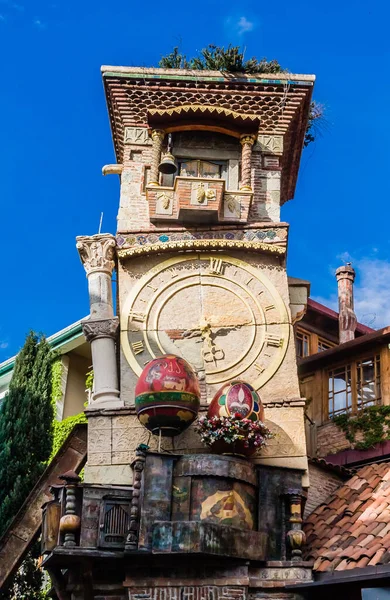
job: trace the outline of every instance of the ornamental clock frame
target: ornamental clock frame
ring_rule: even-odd
[[[211,253],[191,253],[163,259],[144,274],[132,287],[125,298],[121,312],[121,346],[125,357],[132,370],[138,377],[147,363],[158,355],[167,353],[180,355],[194,367],[200,380],[206,383],[209,398],[222,385],[236,378],[248,380],[258,390],[271,379],[283,361],[289,344],[290,322],[288,311],[280,294],[262,270],[237,257],[219,252]]]

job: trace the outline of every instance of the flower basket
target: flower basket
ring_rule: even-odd
[[[195,427],[200,436],[202,442],[209,446],[213,452],[220,454],[235,455],[243,457],[249,457],[265,446],[268,440],[274,437],[268,427],[261,421],[253,421],[249,419],[243,419],[238,413],[233,416],[225,417],[220,417],[214,416],[210,418],[206,416],[200,417]]]

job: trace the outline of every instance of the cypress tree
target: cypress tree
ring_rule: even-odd
[[[47,341],[43,336],[39,339],[34,333],[30,332],[22,349],[16,358],[14,370],[9,389],[0,410],[0,536],[1,536],[23,503],[45,468],[45,463],[50,455],[52,443],[52,423],[53,419],[51,366],[53,354]]]

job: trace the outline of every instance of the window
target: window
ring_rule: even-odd
[[[327,350],[331,348],[335,347],[336,344],[333,343],[326,340],[322,338],[318,337],[318,344],[317,351],[320,352]]]
[[[333,416],[350,411],[352,407],[351,370],[350,364],[336,369],[329,372],[329,390],[328,397],[329,417]]]
[[[366,406],[371,406],[379,403],[381,399],[380,380],[380,359],[378,354],[375,357],[363,360],[357,361],[356,365],[357,371],[357,398],[358,410],[362,409]]]
[[[309,356],[310,352],[310,335],[302,330],[297,330],[296,337],[296,352],[298,357],[300,358],[304,357]]]
[[[182,160],[178,159],[178,173],[180,176],[197,177],[219,179],[223,178],[223,172],[226,172],[226,161],[219,161],[191,160]]]
[[[337,367],[328,371],[328,414],[329,418],[345,413],[349,413],[354,414],[368,406],[372,406],[381,403],[380,366],[380,358],[378,354],[367,358],[357,360],[349,364]]]
[[[327,350],[336,346],[336,344],[326,339],[319,336],[315,333],[301,328],[297,328],[296,333],[296,347],[297,357],[301,358]]]

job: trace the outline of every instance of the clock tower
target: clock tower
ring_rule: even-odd
[[[91,432],[86,477],[95,483],[128,481],[130,459],[140,441],[146,443],[148,436],[134,416],[134,387],[143,368],[152,358],[167,353],[181,356],[193,366],[199,378],[204,410],[222,384],[237,378],[247,381],[257,390],[266,409],[266,418],[276,437],[254,460],[261,463],[307,469],[302,398],[299,393],[293,331],[295,304],[291,302],[286,269],[288,224],[280,220],[280,206],[293,198],[314,81],[314,76],[283,74],[272,76],[234,75],[222,72],[103,67],[102,73],[117,163],[103,167],[103,174],[118,174],[121,182],[117,234],[78,238],[78,246],[90,283],[91,317],[85,324],[86,334],[92,342],[96,386],[88,412]],[[175,440],[175,451],[199,451],[202,445],[190,429]],[[110,276],[115,263],[117,270],[117,318],[112,309]],[[105,437],[97,423],[104,423],[115,431],[104,452],[97,441]],[[111,330],[111,337],[101,337],[101,327]],[[115,430],[116,423],[123,423],[124,435]],[[117,355],[114,349],[114,334],[118,329]],[[104,415],[113,410],[120,416],[110,418]],[[91,261],[92,247],[99,258]]]
[[[250,75],[219,72],[104,66],[102,73],[117,163],[103,166],[103,174],[120,177],[120,197],[116,233],[77,237],[77,247],[88,279],[90,317],[83,322],[84,335],[91,342],[95,386],[86,413],[88,420],[88,459],[82,486],[73,473],[65,473],[57,545],[50,546],[45,564],[52,569],[60,588],[73,590],[71,598],[87,597],[159,600],[255,600],[273,596],[266,591],[311,578],[309,565],[301,562],[303,488],[308,488],[303,399],[299,393],[293,325],[304,313],[307,291],[295,280],[289,288],[286,266],[288,225],[279,218],[282,204],[293,199],[315,77],[308,75]],[[192,425],[173,439],[151,435],[136,417],[135,387],[146,365],[163,354],[178,355],[195,370],[200,387],[200,412],[205,414],[214,396],[231,381],[246,381],[260,397],[265,410],[265,421],[274,435],[266,447],[247,459],[209,454]],[[115,269],[117,285],[116,311],[112,295],[112,274]],[[49,520],[42,530],[50,532]]]

